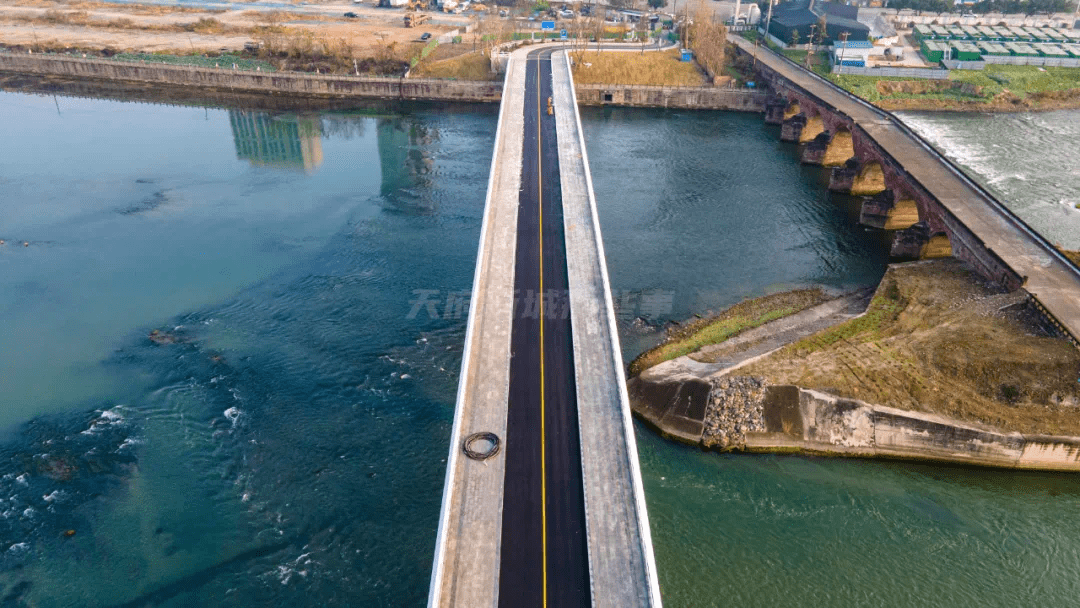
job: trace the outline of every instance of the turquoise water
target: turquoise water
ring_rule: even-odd
[[[495,126],[496,108],[418,106],[293,115],[0,94],[0,376],[0,597],[10,606],[420,606],[426,598],[464,328]],[[1067,605],[1077,596],[1079,485],[1069,476],[1015,474],[893,463],[709,454],[669,443],[638,426],[638,442],[666,606],[883,605],[1014,606],[1022,602]],[[883,272],[885,236],[858,228],[855,201],[826,194],[824,172],[798,164],[796,152],[753,115],[592,109],[582,113],[626,356],[656,341],[658,326],[769,291],[813,283],[839,288],[873,284]]]

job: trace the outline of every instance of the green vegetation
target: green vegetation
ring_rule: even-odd
[[[255,71],[275,71],[274,67],[268,62],[250,59],[228,54],[215,57],[200,55],[182,55],[139,53],[120,53],[110,57],[115,60],[135,62],[156,63],[202,67],[217,67],[231,69],[234,64],[238,70]]]
[[[939,84],[932,81],[895,77],[873,77],[831,73],[826,75],[835,83],[869,101],[876,102],[891,99],[915,99],[988,101],[1003,93],[1022,99],[1027,97],[1080,89],[1080,69],[1072,68],[999,65],[990,64],[980,71],[956,70],[950,71],[949,80]],[[884,85],[888,82],[908,82],[912,85]]]
[[[841,341],[846,343],[855,340],[863,342],[874,342],[883,338],[883,330],[891,327],[900,313],[906,306],[906,302],[901,296],[895,282],[891,282],[884,290],[879,289],[864,314],[856,318],[813,335],[785,347],[791,356],[804,356],[810,353],[826,349]]]
[[[632,376],[658,364],[696,351],[704,346],[720,343],[744,331],[758,327],[770,321],[790,315],[820,303],[828,298],[820,289],[804,289],[774,294],[742,302],[713,317],[697,321],[670,333],[666,341],[636,358],[630,365],[629,371]]]
[[[1045,101],[1049,102],[1080,98],[1080,68],[1023,66],[989,64],[982,70],[951,70],[948,80],[942,81],[904,77],[877,77],[846,74],[833,74],[825,53],[813,53],[810,67],[813,71],[866,100],[890,108],[918,108],[920,102],[928,102],[937,108],[963,101],[962,109],[974,109],[994,103],[999,107],[1016,105],[1022,108]],[[782,49],[767,39],[762,41],[770,49],[787,57],[801,65],[806,65],[807,50]],[[751,30],[740,34],[752,42],[760,38],[758,32]]]

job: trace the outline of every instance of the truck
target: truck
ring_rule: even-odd
[[[412,12],[407,12],[404,17],[404,27],[409,28],[416,27],[430,20],[430,16],[426,13]]]
[[[379,0],[378,6],[384,8],[396,8],[404,6],[408,4],[408,0]]]

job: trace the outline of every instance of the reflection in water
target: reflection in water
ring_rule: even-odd
[[[283,168],[301,169],[308,174],[314,173],[324,161],[321,140],[321,125],[318,116],[276,115],[256,111],[229,110],[229,117],[238,158],[247,160],[253,165]]]
[[[383,178],[380,193],[389,203],[402,209],[421,210],[428,212],[435,212],[433,201],[421,195],[430,188],[430,175],[433,165],[431,150],[432,144],[440,139],[438,129],[404,117],[382,118],[377,121],[378,146]]]

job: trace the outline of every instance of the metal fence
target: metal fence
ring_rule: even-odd
[[[1068,57],[1043,57],[1021,56],[1005,56],[983,55],[982,61],[989,64],[1024,65],[1055,67],[1080,67],[1080,58]]]
[[[834,65],[831,71],[835,74],[845,74],[876,77],[903,77],[940,80],[947,79],[949,74],[949,70],[943,69],[909,68],[883,67],[869,68],[871,67],[838,66]]]

